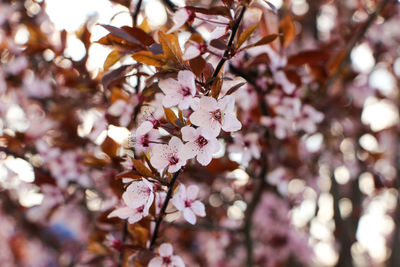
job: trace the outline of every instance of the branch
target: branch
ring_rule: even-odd
[[[136,6],[135,10],[132,16],[133,18],[133,23],[135,27],[137,26],[138,22],[138,16],[141,8],[142,2],[142,0],[138,0],[138,2]]]
[[[369,15],[368,19],[367,20],[362,26],[358,32],[351,41],[350,41],[345,49],[345,54],[338,67],[334,73],[327,81],[323,87],[324,91],[329,89],[339,77],[343,70],[346,66],[349,60],[350,56],[352,50],[355,46],[364,36],[369,28],[383,9],[390,1],[391,0],[382,0],[378,5],[375,11]]]
[[[212,76],[211,83],[212,85],[213,79],[214,77],[215,79],[218,75],[224,64],[230,55],[230,51],[235,37],[239,27],[241,21],[246,10],[246,6],[243,5],[238,18],[235,23],[232,29],[232,31],[230,37],[228,41],[227,48],[225,51],[223,56],[219,62]]]
[[[266,177],[268,170],[268,160],[267,153],[265,150],[262,152],[261,163],[263,165],[259,175],[258,176],[259,183],[253,194],[251,199],[247,207],[245,214],[244,224],[243,231],[245,237],[246,257],[246,266],[251,267],[254,265],[253,246],[253,240],[251,234],[252,227],[253,221],[253,215],[261,198],[262,194],[267,187]],[[243,78],[250,84],[255,88],[259,97],[259,107],[261,111],[263,116],[268,116],[269,114],[268,108],[264,98],[264,93],[259,87],[254,80],[253,76],[238,68],[231,64],[229,66],[230,70],[233,74],[237,75]],[[268,128],[265,137],[268,142],[269,135]]]
[[[158,218],[157,218],[155,227],[150,244],[150,248],[152,248],[154,245],[158,236],[159,228],[163,219],[167,207],[170,200],[172,196],[172,192],[175,184],[180,172],[180,170],[173,175],[173,177],[169,185],[169,188],[164,202],[162,207]]]

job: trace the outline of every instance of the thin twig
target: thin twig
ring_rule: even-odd
[[[175,184],[179,175],[180,171],[179,169],[173,176],[169,185],[169,188],[165,199],[158,218],[157,217],[156,223],[152,237],[150,244],[150,248],[152,248],[154,245],[158,236],[159,228],[164,217],[166,209],[172,196],[172,192]]]
[[[169,225],[176,228],[186,229],[198,231],[212,231],[223,232],[236,233],[240,234],[241,233],[241,229],[237,229],[225,227],[218,225],[216,225],[209,223],[198,224],[194,225],[186,223],[170,223]]]
[[[352,50],[356,45],[364,36],[369,28],[378,16],[383,9],[390,1],[391,0],[382,0],[378,5],[375,11],[369,15],[368,19],[367,20],[362,26],[358,32],[348,44],[345,49],[345,53],[338,67],[331,77],[328,79],[324,86],[324,91],[329,90],[329,89],[339,77],[343,70],[346,66],[348,63],[350,56]]]

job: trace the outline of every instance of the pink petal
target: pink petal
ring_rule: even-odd
[[[183,211],[183,214],[186,221],[193,225],[196,223],[196,217],[193,211],[189,208],[185,208]]]
[[[128,207],[121,207],[123,208],[119,208],[111,212],[107,217],[107,218],[118,217],[122,219],[126,219],[134,214],[135,212],[134,210]]]
[[[180,71],[178,74],[178,80],[181,85],[181,86],[190,88],[190,89],[192,96],[194,96],[196,92],[195,81],[195,74],[190,71],[186,70],[184,71]]]
[[[167,95],[173,93],[177,91],[177,87],[178,89],[180,86],[177,80],[171,78],[167,78],[169,79],[160,80],[158,84],[158,85],[163,92]]]
[[[196,199],[198,195],[199,189],[199,187],[195,185],[192,185],[188,186],[188,187],[186,192],[189,199],[192,200]]]
[[[233,96],[228,95],[219,100],[218,103],[219,108],[225,112],[225,113],[229,113],[233,112],[234,108],[234,105],[235,101]]]
[[[182,135],[182,139],[185,141],[189,141],[191,142],[195,141],[198,137],[197,131],[194,128],[189,126],[186,126],[181,129]]]
[[[185,267],[185,265],[181,257],[174,255],[176,256],[172,256],[172,263],[174,267]]]
[[[180,103],[181,99],[181,95],[176,94],[178,93],[174,93],[172,94],[168,94],[163,98],[162,102],[164,107],[165,107],[169,108],[175,106]]]
[[[146,134],[152,129],[153,129],[153,124],[149,121],[144,121],[136,130],[136,137],[142,136]]]
[[[200,108],[209,111],[214,111],[218,109],[218,104],[216,100],[212,97],[208,97],[204,96],[200,99]]]
[[[185,24],[189,17],[189,15],[188,11],[184,8],[180,8],[180,9],[176,11],[173,17],[175,24],[167,33],[170,33],[175,31],[181,27],[181,26]]]
[[[164,244],[161,244],[158,250],[159,253],[161,257],[165,257],[172,256],[173,252],[173,248],[171,244],[167,243],[162,243]]]
[[[179,195],[175,195],[171,200],[171,202],[176,208],[176,209],[180,211],[184,209],[185,207],[184,201]]]
[[[202,217],[204,217],[206,215],[205,211],[205,207],[203,203],[197,200],[198,201],[193,202],[191,206],[191,208],[196,215]]]
[[[184,53],[182,57],[184,61],[193,59],[195,58],[201,54],[201,52],[198,47],[195,46],[195,45],[192,45],[188,46]]]
[[[212,155],[213,153],[206,150],[204,150],[198,153],[196,158],[199,163],[203,166],[204,166],[208,165],[211,161],[212,159]]]
[[[232,132],[240,130],[242,126],[240,122],[235,116],[231,114],[226,114],[228,115],[225,115],[222,121],[222,129],[227,132]]]
[[[154,258],[149,262],[148,267],[162,267],[163,265],[163,261],[161,257],[156,257]]]
[[[192,113],[190,117],[189,118],[192,124],[196,125],[197,126],[205,126],[209,124],[211,119],[210,116],[210,114],[206,111],[205,111],[200,108],[200,109]]]
[[[186,160],[193,158],[196,156],[199,150],[198,146],[194,143],[193,142],[189,142],[184,145],[180,154],[182,158],[183,158]]]
[[[178,152],[183,146],[183,143],[182,142],[178,137],[174,136],[170,139],[169,144],[169,149],[173,150]]]

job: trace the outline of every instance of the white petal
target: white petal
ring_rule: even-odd
[[[189,222],[190,224],[194,225],[196,222],[196,217],[193,211],[189,208],[185,208],[183,211],[184,216],[185,220]]]

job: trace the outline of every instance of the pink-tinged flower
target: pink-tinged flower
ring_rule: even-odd
[[[134,110],[134,107],[136,104],[125,102],[127,101],[122,100],[118,100],[112,104],[108,109],[108,113],[113,116],[120,117],[119,122],[120,126],[127,126],[131,120],[132,114]]]
[[[135,153],[139,153],[146,152],[150,149],[155,145],[154,142],[158,140],[159,134],[159,132],[153,128],[153,124],[149,121],[145,121],[136,129],[137,130],[132,132],[132,140],[133,145],[132,145],[135,151]]]
[[[170,140],[168,145],[158,144],[155,145],[152,150],[152,156],[150,160],[151,164],[161,173],[168,166],[168,171],[172,173],[177,172],[180,168],[186,164],[186,159],[182,156],[182,152],[183,144],[181,140],[174,136]]]
[[[312,106],[308,105],[304,105],[302,111],[302,113],[300,117],[296,122],[296,124],[299,129],[303,129],[305,132],[309,133],[313,133],[317,130],[316,125],[318,123],[322,122],[323,118],[324,120],[324,115],[320,112],[314,109]]]
[[[194,127],[186,126],[181,129],[182,135],[182,139],[188,142],[184,146],[182,151],[182,155],[187,159],[196,157],[197,161],[204,166],[208,165],[212,159],[212,155],[220,149],[220,145],[218,141],[215,137],[207,138],[201,135],[201,128],[194,129]]]
[[[191,23],[194,21],[195,17],[195,13],[192,11],[185,8],[180,8],[174,13],[173,18],[172,18],[175,23],[175,25],[166,33],[170,33],[173,32],[177,30],[185,24],[186,22]]]
[[[281,71],[278,71],[274,73],[274,80],[281,85],[284,92],[289,95],[293,94],[296,88],[296,85],[292,83],[288,80],[286,75],[285,72]]]
[[[194,42],[191,42],[189,46],[186,49],[182,57],[184,61],[185,60],[190,60],[195,58],[207,52],[207,44]]]
[[[108,215],[108,218],[113,217],[118,217],[122,219],[127,219],[130,224],[140,221],[144,217],[145,217],[149,214],[149,210],[152,204],[154,199],[153,186],[150,182],[143,178],[139,181],[135,181],[131,183],[123,194],[122,197],[125,207],[122,207],[115,210]]]
[[[180,71],[178,74],[178,80],[173,79],[171,78],[159,81],[159,85],[160,89],[164,92],[165,96],[163,100],[163,105],[169,108],[177,105],[181,110],[188,109],[191,102],[196,93],[195,79],[195,75],[190,71]]]
[[[149,262],[148,267],[184,267],[185,265],[182,259],[178,256],[173,254],[173,248],[171,244],[167,243],[162,243],[158,249],[158,254],[160,255],[154,258]]]
[[[217,102],[214,98],[210,97],[203,96],[200,100],[199,105],[197,105],[197,109],[192,113],[190,117],[190,121],[195,125],[201,127],[202,131],[201,132],[204,137],[209,138],[218,136],[220,132],[221,128],[227,132],[232,132],[240,130],[242,126],[240,122],[233,113],[234,109],[234,98],[231,96],[226,96],[221,99]]]
[[[36,98],[43,98],[50,97],[52,94],[52,88],[48,80],[41,80],[32,75],[28,75],[24,77],[23,86],[24,90],[28,96]]]
[[[260,121],[262,125],[272,128],[276,137],[279,139],[284,139],[289,136],[292,132],[292,122],[288,120],[285,118],[277,116],[278,117],[262,117]]]
[[[234,138],[234,144],[233,144],[228,147],[228,151],[232,153],[241,153],[242,157],[241,162],[244,163],[248,163],[252,158],[259,159],[260,157],[260,146],[258,142],[259,136],[257,133],[250,133],[244,136],[240,134],[235,135]]]
[[[196,199],[198,195],[199,190],[198,186],[194,185],[190,185],[187,189],[182,183],[179,187],[179,191],[175,194],[171,201],[171,202],[179,211],[183,211],[183,215],[186,221],[194,225],[196,222],[196,215],[202,217],[206,215],[205,211],[205,207],[203,203]]]

